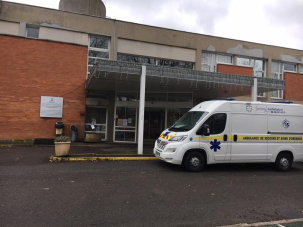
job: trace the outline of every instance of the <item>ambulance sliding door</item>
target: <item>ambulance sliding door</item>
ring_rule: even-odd
[[[231,104],[231,161],[255,161],[266,160],[267,156],[267,120],[267,116],[266,105],[251,105],[250,103],[244,104],[235,104]]]

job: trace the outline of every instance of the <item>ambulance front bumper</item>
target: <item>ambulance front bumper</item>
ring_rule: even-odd
[[[180,143],[170,143],[162,141],[159,143],[156,142],[155,145],[153,152],[156,157],[166,162],[174,164],[181,165],[182,161],[177,159],[178,155],[177,155],[180,148]]]

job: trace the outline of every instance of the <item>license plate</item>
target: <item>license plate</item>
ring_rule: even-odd
[[[157,157],[158,155],[160,158],[160,152],[156,151],[155,153]]]

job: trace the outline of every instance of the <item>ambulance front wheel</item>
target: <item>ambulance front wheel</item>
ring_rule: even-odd
[[[199,152],[197,151],[193,151],[186,155],[186,156],[183,164],[186,170],[190,172],[198,172],[202,170],[205,167],[206,163],[204,156]]]
[[[281,153],[283,154],[279,154],[276,160],[275,165],[275,166],[278,171],[285,172],[290,170],[291,169],[293,160],[292,159],[290,155],[286,153]]]

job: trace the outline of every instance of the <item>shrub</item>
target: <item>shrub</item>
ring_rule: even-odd
[[[56,142],[71,142],[71,141],[70,137],[66,136],[60,136],[56,138],[55,141]]]

